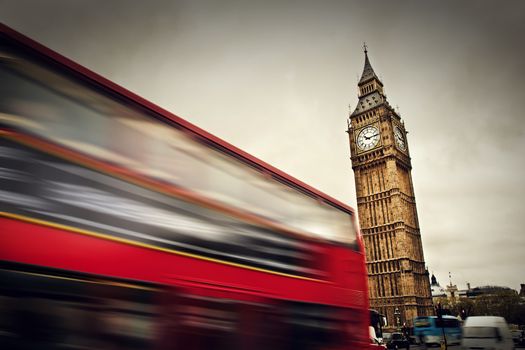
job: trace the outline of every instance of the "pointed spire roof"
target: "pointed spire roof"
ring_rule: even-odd
[[[366,43],[363,45],[365,56],[365,63],[362,75],[358,83],[359,91],[359,101],[354,111],[350,115],[350,117],[356,116],[378,107],[384,105],[395,114],[386,99],[383,87],[383,84],[375,73],[370,63]]]
[[[437,279],[436,278],[434,274],[432,272],[431,281],[431,285],[438,285]]]
[[[359,85],[370,80],[374,78],[376,79],[381,83],[379,79],[375,73],[370,63],[367,53],[367,49],[366,42],[363,46],[365,55],[365,62],[363,72],[359,82]]]

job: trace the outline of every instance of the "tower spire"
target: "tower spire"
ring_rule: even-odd
[[[358,82],[359,98],[359,102],[351,116],[354,116],[376,107],[386,102],[386,97],[383,88],[383,84],[378,77],[371,66],[368,54],[368,47],[365,41],[363,44],[363,49],[365,56],[365,61],[363,71],[361,77]]]
[[[368,47],[365,42],[364,44],[363,42],[363,46],[365,57],[365,62],[363,72],[358,84],[360,85],[374,78],[380,81],[378,77],[375,73],[370,63],[370,61],[367,52],[368,54]]]

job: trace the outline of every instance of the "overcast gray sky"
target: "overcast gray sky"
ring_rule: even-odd
[[[361,74],[364,62],[362,43],[366,40],[372,65],[383,81],[390,104],[398,107],[407,128],[413,167],[413,177],[426,262],[444,286],[448,281],[448,271],[459,287],[493,284],[518,288],[525,280],[525,204],[525,107],[525,1],[305,1],[179,0],[175,1],[87,0],[0,0],[0,21],[15,29],[326,193],[356,207],[355,189],[346,129],[348,106],[357,104],[357,77]]]

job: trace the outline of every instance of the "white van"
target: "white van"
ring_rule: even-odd
[[[503,317],[491,316],[473,316],[467,318],[463,326],[463,331],[461,344],[462,350],[479,349],[508,350],[515,349],[508,325]]]

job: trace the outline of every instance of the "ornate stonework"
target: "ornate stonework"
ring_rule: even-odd
[[[351,158],[355,179],[359,220],[365,244],[371,307],[385,315],[390,326],[396,326],[397,322],[411,324],[414,317],[432,314],[432,303],[428,272],[425,266],[411,173],[412,168],[405,126],[399,115],[387,102],[382,83],[371,67],[365,47],[365,64],[362,76],[358,84],[359,92],[359,103],[349,118],[347,131],[350,139]],[[397,307],[400,315],[395,312]]]

